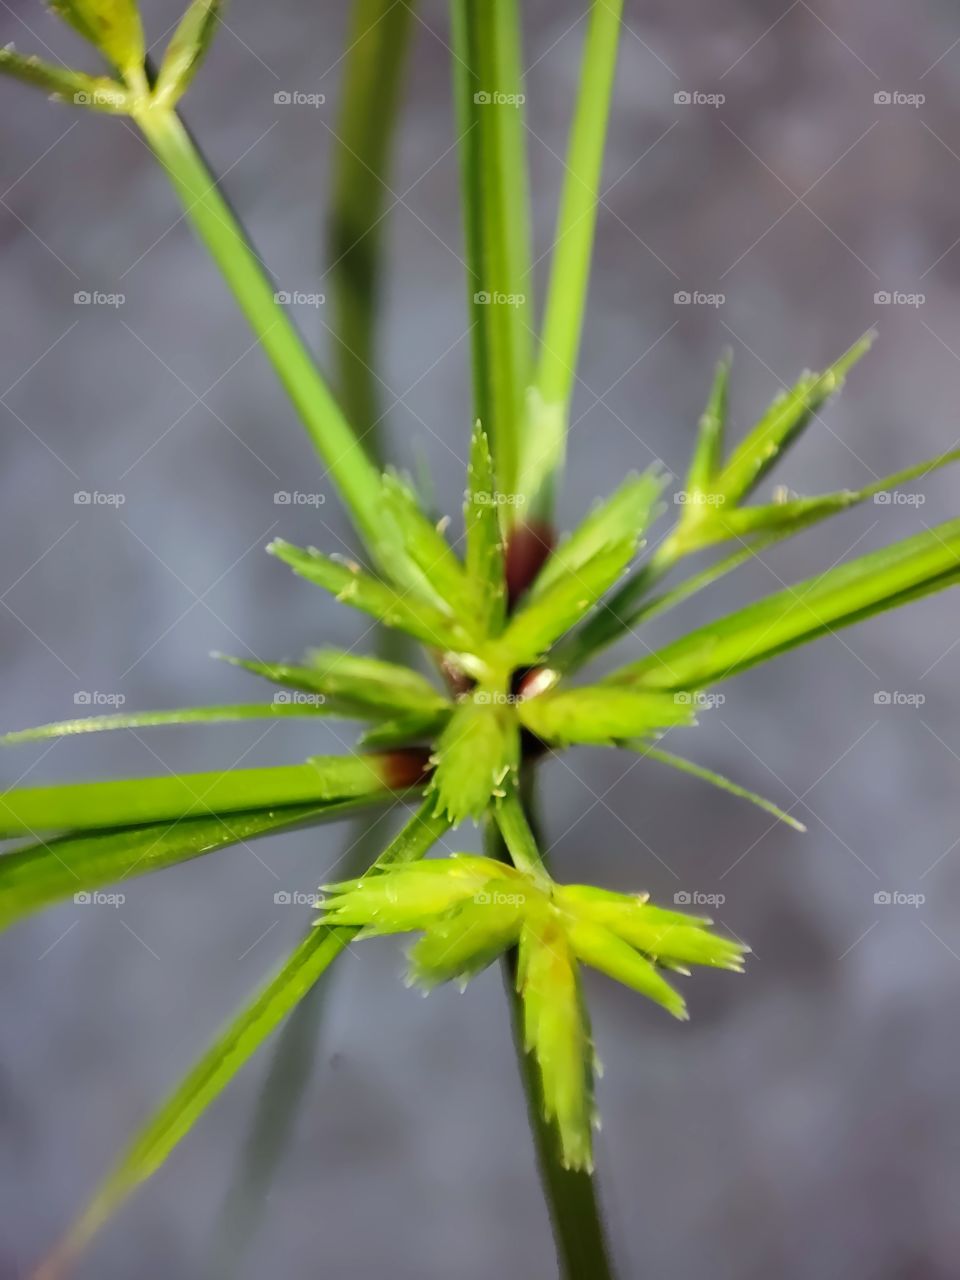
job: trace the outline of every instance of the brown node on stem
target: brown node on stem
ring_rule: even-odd
[[[430,771],[429,759],[430,755],[429,749],[424,747],[403,747],[381,755],[383,779],[386,785],[392,789],[401,790],[416,786],[425,781]]]
[[[543,520],[516,525],[508,534],[505,550],[505,568],[509,607],[512,608],[520,597],[532,584],[552,552],[556,541],[556,535],[552,526]]]

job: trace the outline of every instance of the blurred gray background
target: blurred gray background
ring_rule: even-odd
[[[559,874],[626,888],[724,895],[717,918],[756,949],[745,978],[701,973],[686,983],[688,1026],[604,980],[589,983],[601,1058],[599,1172],[622,1276],[714,1280],[928,1280],[957,1275],[960,1244],[958,813],[960,632],[952,592],[796,653],[725,685],[726,702],[669,744],[788,805],[810,825],[803,838],[742,803],[649,762],[584,750],[545,767],[547,825]],[[562,518],[569,524],[629,469],[658,459],[681,472],[717,355],[734,348],[733,423],[741,431],[802,367],[824,365],[873,324],[880,342],[775,476],[801,493],[856,485],[957,444],[960,433],[960,19],[955,4],[882,0],[628,2]],[[73,715],[77,692],[124,696],[128,709],[247,699],[262,693],[247,676],[205,657],[210,649],[288,659],[313,643],[352,644],[367,626],[261,553],[272,534],[341,549],[352,535],[292,412],[144,146],[122,122],[47,103],[40,93],[3,82],[0,183],[3,728]],[[136,1126],[300,934],[309,910],[275,903],[276,892],[310,891],[341,858],[344,833],[334,827],[225,852],[126,886],[123,908],[61,906],[0,937],[0,1277],[25,1276]],[[237,1276],[482,1280],[555,1274],[497,973],[424,1002],[401,985],[399,945],[358,945],[337,968],[313,1081],[252,1251]],[[328,291],[321,233],[347,18],[346,4],[235,2],[185,111],[282,289]],[[455,513],[462,489],[470,384],[445,6],[422,5],[391,191],[381,372],[392,456],[431,471],[439,508]],[[96,1243],[77,1276],[207,1279],[218,1217],[269,1055],[261,1054]],[[349,726],[280,725],[107,736],[2,755],[4,783],[292,761],[351,741]],[[650,642],[860,551],[959,513],[953,471],[914,485],[911,505],[868,505],[784,547],[650,628]],[[581,3],[525,3],[529,138],[538,254],[548,250],[583,31]],[[33,0],[0,8],[0,41],[92,68],[92,57]],[[298,310],[298,323],[329,358],[328,306]],[[151,39],[166,32],[181,6],[156,2],[146,9]],[[278,90],[325,94],[323,108],[274,105]],[[124,293],[121,307],[74,305],[78,290]],[[275,505],[279,489],[324,494],[321,507]],[[724,294],[723,306],[674,304],[681,290]],[[123,506],[74,504],[76,491],[124,495]],[[881,892],[924,895],[920,907],[876,904]],[[925,295],[922,305],[874,303],[878,291]],[[680,92],[725,95],[719,107],[674,102]],[[876,93],[924,95],[922,105],[875,102]]]

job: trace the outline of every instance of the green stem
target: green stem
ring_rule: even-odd
[[[621,26],[622,0],[593,0],[566,162],[542,331],[538,366],[531,410],[534,420],[524,437],[528,447],[521,467],[521,490],[528,495],[533,516],[543,516],[549,511],[558,473],[563,464],[567,425],[581,338],[599,201],[599,188]]]
[[[340,95],[329,233],[339,394],[348,420],[360,431],[372,456],[376,454],[380,405],[374,373],[378,284],[382,255],[381,226],[389,188],[387,178],[413,18],[412,5],[391,0],[354,0],[351,30]]]
[[[609,1254],[594,1177],[586,1171],[574,1171],[563,1168],[554,1127],[544,1119],[540,1076],[535,1060],[523,1048],[523,1015],[521,1001],[516,990],[516,951],[510,951],[505,958],[503,967],[518,1063],[526,1097],[528,1117],[534,1142],[542,1185],[551,1221],[562,1280],[614,1280],[615,1273]]]
[[[526,393],[532,373],[532,295],[530,214],[523,106],[518,0],[452,0],[454,90],[461,161],[469,317],[473,350],[474,414],[490,437],[498,485],[505,493],[516,494]],[[516,505],[502,508],[506,521],[516,517]]]
[[[358,530],[382,567],[403,578],[403,565],[382,519],[379,476],[347,421],[285,308],[276,300],[274,286],[179,117],[173,111],[146,107],[135,113],[136,120],[181,199],[188,219],[210,252],[301,417],[311,439],[324,460],[350,510]]]
[[[595,1182],[590,1172],[567,1170],[563,1165],[556,1130],[545,1118],[540,1074],[534,1058],[525,1051],[522,1004],[517,989],[517,952],[513,949],[504,956],[503,972],[514,1041],[541,1181],[553,1231],[561,1280],[614,1280],[615,1275],[609,1253]],[[526,772],[521,788],[529,803],[525,813],[518,797],[516,802],[519,818],[511,805],[505,822],[512,848],[531,842],[536,851],[537,844],[533,814],[533,777]],[[502,806],[498,826],[489,821],[485,831],[487,854],[505,861],[507,856]],[[535,858],[542,871],[543,865],[538,851]]]

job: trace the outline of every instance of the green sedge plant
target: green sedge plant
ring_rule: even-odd
[[[138,1184],[149,1178],[247,1060],[298,1007],[352,940],[385,933],[413,934],[408,980],[422,987],[467,981],[499,959],[503,964],[536,1147],[563,1276],[594,1280],[615,1274],[592,1178],[594,1049],[580,975],[587,965],[644,995],[678,1019],[687,1016],[678,981],[696,965],[741,971],[748,948],[713,931],[711,922],[596,885],[555,881],[532,815],[536,774],[554,754],[575,743],[634,753],[746,798],[800,831],[803,825],[775,804],[657,744],[669,730],[692,725],[716,684],[813,639],[954,584],[960,577],[960,518],[831,568],[651,650],[641,627],[776,542],[958,458],[949,452],[859,490],[750,502],[761,483],[871,345],[860,337],[830,369],[801,375],[735,442],[727,437],[728,358],[717,365],[672,526],[647,550],[671,478],[655,467],[630,476],[561,537],[553,522],[585,310],[604,147],[621,27],[620,0],[590,0],[543,314],[535,315],[518,0],[452,0],[453,94],[458,123],[474,400],[462,413],[469,450],[462,523],[437,522],[408,478],[373,461],[377,407],[371,378],[381,213],[391,138],[383,125],[399,97],[410,5],[356,0],[333,196],[333,246],[341,269],[337,319],[342,348],[339,395],[332,392],[180,117],[178,104],[200,67],[221,18],[219,0],[193,0],[156,65],[149,61],[135,0],[49,0],[50,7],[99,51],[111,71],[93,76],[5,48],[0,70],[81,108],[127,118],[144,136],[295,406],[354,523],[363,564],[277,539],[266,550],[301,579],[423,646],[426,670],[376,654],[312,649],[299,664],[228,659],[281,690],[271,701],[92,717],[6,733],[6,744],[120,729],[296,716],[338,717],[363,725],[354,753],[262,768],[12,789],[0,796],[0,837],[19,843],[0,857],[0,921],[5,927],[48,905],[248,840],[410,804],[408,822],[361,874],[324,887],[314,927],[137,1134],[37,1274],[58,1276]],[[599,679],[579,674],[609,644],[640,635],[644,653]],[[483,828],[487,852],[426,857],[468,819]],[[709,567],[683,576],[689,556],[713,550]]]

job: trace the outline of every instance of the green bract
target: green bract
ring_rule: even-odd
[[[642,627],[774,543],[960,457],[955,450],[855,491],[749,500],[871,345],[867,334],[825,372],[804,374],[732,442],[728,437],[729,357],[716,369],[684,482],[668,506],[663,468],[622,475],[637,459],[611,459],[617,487],[567,532],[553,527],[587,291],[621,21],[620,0],[589,0],[581,83],[572,118],[542,323],[537,331],[523,110],[525,91],[517,0],[453,0],[453,87],[460,145],[473,396],[461,415],[469,451],[461,520],[437,520],[407,479],[375,457],[374,313],[391,138],[411,26],[411,5],[390,0],[355,0],[336,147],[331,280],[341,349],[335,395],[175,109],[202,63],[219,24],[219,0],[192,0],[152,73],[134,0],[56,0],[50,6],[104,55],[118,79],[60,67],[2,49],[0,71],[83,107],[128,115],[141,131],[279,379],[352,519],[358,538],[356,560],[276,539],[267,550],[306,582],[366,615],[374,635],[349,651],[310,649],[300,661],[225,659],[274,688],[271,700],[76,718],[6,733],[4,743],[185,724],[212,726],[255,719],[336,717],[358,723],[355,750],[272,767],[11,789],[0,797],[0,836],[18,844],[0,857],[0,926],[57,902],[262,836],[412,801],[413,814],[384,851],[328,890],[320,922],[226,1029],[136,1137],[66,1237],[47,1274],[68,1261],[136,1185],[156,1169],[243,1064],[299,1004],[358,933],[418,932],[410,957],[411,979],[424,986],[469,979],[503,956],[535,1137],[564,1274],[600,1280],[613,1276],[591,1179],[594,1055],[579,970],[588,964],[682,1017],[685,1003],[665,975],[698,965],[740,970],[745,947],[710,931],[709,923],[589,884],[560,885],[551,878],[530,822],[538,767],[569,745],[622,749],[716,786],[802,831],[791,812],[659,744],[665,734],[691,744],[714,684],[801,644],[960,581],[960,519],[949,520],[754,602],[651,650]],[[464,820],[482,824],[491,855],[422,859]],[[631,638],[633,651],[611,675],[575,675],[609,644]],[[403,661],[377,647],[386,628],[410,638]],[[670,508],[677,518],[647,553],[649,532]],[[723,549],[712,562],[683,577],[689,555]]]
[[[320,925],[358,928],[361,936],[422,931],[410,954],[410,981],[428,988],[452,980],[464,985],[511,947],[519,946],[518,988],[524,1007],[525,1048],[535,1055],[541,1072],[547,1116],[557,1122],[565,1168],[592,1168],[592,1048],[577,966],[585,963],[646,996],[680,1019],[687,1017],[684,999],[662,975],[661,967],[680,972],[695,964],[741,971],[746,947],[709,931],[710,921],[649,906],[645,895],[631,896],[580,885],[558,885],[543,874],[529,874],[490,858],[456,855],[447,859],[431,860],[324,886]]]

